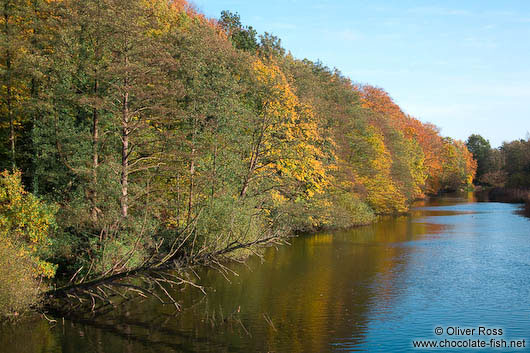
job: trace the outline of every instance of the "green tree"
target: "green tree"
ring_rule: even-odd
[[[244,27],[241,22],[240,17],[238,13],[232,13],[229,11],[222,11],[219,23],[226,33],[236,48],[253,53],[258,49],[257,32],[252,26]]]
[[[504,168],[503,168],[507,175],[507,181],[506,186],[514,188],[530,188],[530,141],[521,139],[507,143],[503,143],[501,147],[501,151],[504,157]]]
[[[115,248],[134,246],[134,251],[141,252],[149,247],[146,235],[157,227],[157,221],[151,214],[150,197],[154,191],[151,183],[164,163],[164,135],[159,132],[167,129],[174,112],[176,98],[181,96],[180,83],[169,77],[177,65],[168,40],[169,31],[176,16],[172,17],[170,4],[163,2],[108,0],[91,0],[80,2],[61,2],[56,4],[55,14],[50,20],[58,29],[50,40],[54,43],[53,50],[49,55],[48,89],[42,99],[46,108],[45,115],[39,126],[41,164],[39,171],[43,192],[69,206],[62,208],[59,218],[63,229],[80,239],[85,254],[95,258],[106,251],[107,242]]]
[[[268,58],[271,57],[283,57],[285,54],[285,50],[281,44],[281,39],[267,32],[263,33],[265,34],[259,36],[260,40],[259,49],[260,55]]]
[[[472,153],[473,157],[477,162],[477,170],[475,178],[475,181],[481,182],[484,175],[490,171],[491,165],[490,157],[491,153],[491,146],[488,140],[477,134],[473,134],[467,139],[466,144],[468,150]]]

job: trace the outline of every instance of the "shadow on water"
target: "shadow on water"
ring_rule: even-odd
[[[0,351],[11,352],[75,353],[92,352],[110,353],[125,352],[260,352],[265,351],[288,352],[320,352],[365,349],[373,345],[374,328],[397,313],[411,295],[410,288],[418,285],[418,281],[430,267],[429,261],[442,261],[444,257],[436,258],[431,254],[438,254],[436,247],[449,241],[437,239],[454,231],[457,227],[491,218],[487,212],[498,212],[489,208],[476,207],[477,198],[470,194],[419,202],[409,215],[384,219],[376,224],[348,230],[307,235],[292,239],[292,245],[266,249],[262,260],[256,256],[244,264],[231,264],[230,268],[237,274],[222,274],[216,270],[205,268],[199,271],[200,283],[207,288],[207,297],[195,288],[174,288],[171,294],[181,302],[184,309],[178,313],[172,305],[162,305],[153,297],[127,303],[104,315],[94,318],[71,318],[52,326],[41,319],[10,327],[0,327]],[[422,285],[413,291],[427,293],[430,289]],[[405,306],[404,313],[416,310]]]

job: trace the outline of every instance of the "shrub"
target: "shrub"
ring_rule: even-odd
[[[38,302],[39,287],[37,278],[35,276],[32,260],[27,256],[22,255],[14,248],[4,243],[0,244],[0,317],[4,317],[23,312]]]
[[[377,219],[374,211],[363,201],[356,195],[350,192],[335,190],[327,193],[318,194],[310,199],[298,199],[291,202],[276,202],[274,212],[279,215],[277,223],[286,225],[295,232],[309,232],[321,229],[333,229],[346,228],[373,223]]]
[[[333,215],[334,220],[333,221],[334,226],[338,228],[348,228],[353,226],[364,225],[372,223],[377,219],[372,209],[355,195],[351,193],[343,193],[338,195],[335,204]]]
[[[56,266],[44,260],[50,256],[49,250],[50,242],[49,234],[55,227],[54,213],[55,209],[45,204],[33,195],[25,191],[21,183],[21,176],[19,172],[11,173],[5,171],[0,174],[0,309],[0,315],[4,316],[10,313],[22,311],[37,302],[38,288],[37,283],[44,278],[51,278],[55,276]]]
[[[225,249],[230,244],[234,242],[243,243],[247,243],[252,242],[264,237],[268,228],[263,216],[258,212],[255,204],[250,200],[241,201],[229,196],[221,196],[210,201],[209,207],[206,207],[197,220],[196,228],[195,230],[197,237],[191,237],[187,245],[192,247],[190,251],[193,255],[202,248],[209,252],[213,252]]]

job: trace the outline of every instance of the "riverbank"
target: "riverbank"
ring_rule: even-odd
[[[488,196],[491,201],[510,203],[524,203],[528,205],[530,202],[530,190],[526,189],[518,188],[493,188],[488,191]]]
[[[488,196],[489,200],[499,202],[524,204],[524,212],[526,216],[530,216],[530,190],[521,188],[494,188],[488,191]]]
[[[318,233],[291,239],[291,245],[265,249],[261,258],[255,256],[242,263],[225,264],[231,272],[225,273],[203,267],[195,269],[208,296],[193,286],[168,288],[168,293],[181,302],[180,312],[172,304],[163,304],[155,297],[137,298],[105,313],[91,316],[86,320],[59,319],[52,325],[43,320],[13,326],[0,331],[0,339],[6,352],[37,351],[44,353],[87,353],[96,349],[101,353],[120,353],[125,349],[136,353],[213,352],[335,352],[339,350],[378,351],[410,351],[413,338],[437,339],[432,329],[438,324],[458,321],[479,325],[486,323],[504,330],[505,340],[529,338],[528,317],[520,314],[530,303],[524,283],[530,272],[526,262],[529,246],[527,239],[529,220],[514,213],[518,206],[504,203],[474,202],[471,194],[464,195],[447,195],[422,202],[406,216],[383,218],[373,225],[340,231]],[[164,295],[160,288],[156,294]]]
[[[155,258],[149,263],[129,270],[87,279],[75,273],[61,281],[57,279],[51,284],[53,288],[45,291],[38,306],[34,306],[33,312],[40,312],[56,317],[91,314],[102,309],[106,310],[115,307],[118,303],[129,300],[134,296],[153,296],[154,289],[162,290],[163,299],[159,297],[159,301],[171,303],[177,307],[181,304],[167,293],[167,286],[196,286],[197,277],[193,274],[205,268],[213,268],[222,273],[227,273],[226,266],[235,262],[245,262],[250,255],[261,255],[266,247],[281,245],[288,243],[288,239],[297,237],[301,235],[315,234],[320,232],[345,231],[364,226],[378,223],[393,216],[402,216],[407,213],[393,214],[381,214],[376,216],[363,218],[364,222],[359,222],[355,225],[341,226],[342,222],[338,222],[329,226],[310,229],[294,229],[289,232],[273,232],[271,236],[248,242],[232,242],[222,250],[205,252],[198,256],[190,256],[174,251],[164,256],[160,255]],[[421,199],[426,201],[433,196]],[[18,314],[10,318],[19,318]],[[130,283],[132,278],[134,283]]]
[[[179,286],[191,286],[204,291],[202,287],[195,283],[200,279],[195,274],[207,268],[214,269],[223,274],[228,274],[227,267],[234,263],[244,263],[251,255],[260,258],[267,247],[283,245],[289,245],[289,239],[325,232],[347,231],[365,226],[374,225],[389,218],[406,215],[407,212],[374,215],[370,217],[355,217],[364,221],[354,223],[340,222],[324,227],[318,227],[307,229],[294,229],[289,232],[273,233],[277,235],[246,243],[234,242],[222,250],[203,254],[199,257],[178,256],[176,252],[167,261],[149,265],[87,281],[82,280],[78,283],[66,282],[54,289],[45,292],[42,308],[44,312],[53,317],[77,317],[87,315],[93,315],[102,309],[106,310],[122,302],[131,300],[132,296],[140,296],[155,297],[160,301],[180,307],[179,301],[168,294],[168,287]],[[158,290],[162,292],[162,297],[153,294]],[[432,197],[421,198],[426,201]]]

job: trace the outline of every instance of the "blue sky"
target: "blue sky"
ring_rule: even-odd
[[[530,0],[439,1],[325,0],[194,0],[196,7],[208,16],[218,18],[221,10],[227,9],[240,14],[243,24],[252,26],[261,33],[267,31],[281,38],[283,44],[295,57],[321,61],[331,67],[336,67],[355,82],[372,84],[384,88],[406,112],[424,121],[432,122],[440,127],[443,135],[465,140],[472,133],[480,133],[496,147],[503,142],[526,137],[530,127]]]

